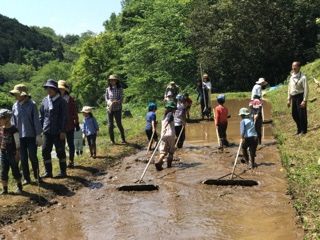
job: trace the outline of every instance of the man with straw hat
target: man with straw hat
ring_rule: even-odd
[[[39,175],[39,163],[37,155],[37,146],[42,146],[42,136],[41,138],[42,128],[39,119],[38,109],[37,108],[36,103],[32,100],[27,88],[24,84],[16,84],[10,94],[14,96],[16,100],[12,108],[12,113],[11,124],[16,127],[19,131],[20,145],[20,150],[21,166],[24,179],[23,184],[30,184],[31,182],[28,160],[30,158],[33,173],[35,180],[40,182],[42,181]]]
[[[74,136],[74,130],[79,131],[80,129],[77,108],[74,98],[70,95],[70,90],[65,80],[59,80],[58,83],[58,87],[60,91],[61,95],[61,97],[65,99],[67,103],[68,109],[68,119],[66,136],[67,142],[69,149],[69,163],[67,167],[72,168],[74,167],[74,157],[75,153]]]

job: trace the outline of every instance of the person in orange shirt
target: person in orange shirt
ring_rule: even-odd
[[[229,119],[228,111],[227,107],[224,106],[225,101],[225,97],[224,94],[219,94],[217,98],[217,102],[220,104],[215,108],[215,125],[218,130],[218,134],[220,139],[220,144],[219,148],[223,148],[223,144],[224,145],[227,147],[229,146],[229,142],[227,140],[227,134],[226,134],[228,123],[228,117]]]

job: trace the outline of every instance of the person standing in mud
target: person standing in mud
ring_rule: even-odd
[[[288,86],[288,94],[287,103],[288,109],[292,103],[292,116],[295,122],[297,127],[297,132],[293,135],[302,135],[307,133],[307,127],[308,123],[307,116],[307,101],[309,92],[309,88],[306,76],[300,71],[301,63],[297,61],[292,63],[292,74],[289,81]]]
[[[26,86],[23,84],[14,85],[14,89],[10,91],[10,94],[14,96],[17,101],[14,104],[12,108],[12,113],[11,124],[16,127],[19,131],[20,143],[20,150],[21,166],[24,180],[23,184],[30,184],[31,182],[28,160],[30,158],[32,168],[34,177],[37,182],[43,182],[39,175],[39,161],[37,155],[37,146],[42,146],[42,136],[41,138],[42,128],[39,119],[38,109],[35,102],[31,100],[31,97]]]
[[[245,163],[249,163],[248,149],[249,147],[251,167],[252,170],[255,166],[255,161],[256,151],[258,143],[257,134],[255,130],[254,122],[253,121],[251,117],[250,119],[250,113],[248,109],[246,108],[241,108],[239,112],[239,117],[240,115],[242,119],[240,123],[240,132],[242,140],[242,150],[245,161]]]
[[[150,144],[149,144],[148,148],[152,148],[151,147],[152,145],[152,141],[155,140],[155,146],[157,145],[158,141],[158,136],[156,130],[157,121],[156,118],[156,113],[157,107],[155,103],[150,103],[148,106],[148,112],[146,115],[146,123],[145,130],[147,138]],[[149,150],[151,149],[147,149]]]
[[[208,92],[206,86],[202,84],[204,83],[200,79],[196,81],[196,90],[198,94],[197,99],[198,102],[200,97],[201,113],[202,121],[204,118],[204,116],[207,116],[208,119],[210,115],[210,112],[208,108]]]
[[[161,137],[160,148],[159,146],[160,155],[158,160],[155,164],[156,169],[159,171],[163,170],[162,166],[164,162],[164,159],[168,153],[167,163],[167,167],[171,169],[173,158],[173,157],[175,150],[175,136],[174,115],[176,109],[177,109],[176,105],[173,101],[169,101],[165,106],[166,109],[162,120]]]
[[[203,78],[203,85],[206,86],[208,93],[208,109],[211,109],[211,97],[210,99],[211,93],[211,89],[212,87],[211,82],[209,78],[209,75],[205,73],[202,78]]]
[[[217,101],[219,105],[215,108],[215,125],[218,130],[218,132],[220,140],[220,144],[219,148],[222,149],[224,144],[227,148],[229,145],[229,143],[227,139],[227,135],[226,133],[228,125],[228,119],[229,115],[228,112],[228,108],[224,106],[225,100],[225,95],[223,94],[219,94],[217,98]]]
[[[74,136],[74,130],[79,131],[80,129],[77,108],[74,98],[70,95],[70,90],[65,80],[59,80],[58,83],[58,87],[60,91],[61,95],[62,98],[66,100],[68,108],[68,120],[66,136],[67,142],[69,149],[69,163],[67,167],[72,168],[74,167],[74,157],[75,153]]]
[[[105,98],[106,103],[107,107],[108,129],[110,138],[112,144],[115,144],[114,131],[114,118],[116,121],[116,123],[120,132],[122,143],[126,144],[127,143],[125,138],[124,129],[122,125],[122,102],[124,97],[123,93],[123,89],[120,85],[119,78],[115,75],[110,75],[108,79],[108,88],[106,89]]]
[[[185,133],[186,119],[187,105],[187,101],[186,97],[182,97],[179,102],[180,102],[175,112],[174,117],[175,132],[177,139],[177,143],[176,144],[178,149],[182,148],[185,140]]]
[[[43,138],[42,155],[44,163],[45,169],[45,173],[41,176],[44,178],[53,178],[52,169],[52,163],[51,152],[54,144],[56,153],[59,160],[60,172],[54,177],[59,178],[63,178],[67,177],[67,167],[66,160],[65,143],[67,127],[68,120],[68,116],[67,103],[60,95],[57,81],[52,79],[48,79],[46,83],[42,86],[46,91],[48,95],[44,98],[40,107],[40,122],[43,128]]]
[[[262,116],[262,102],[260,99],[260,95],[254,95],[254,100],[250,101],[249,103],[250,113],[254,121],[255,129],[257,133],[258,137],[258,144],[261,145],[262,135],[262,125],[263,121]]]
[[[177,101],[176,97],[179,93],[179,86],[173,81],[172,80],[166,88],[164,96],[164,102],[167,102],[171,100],[175,102]],[[170,95],[168,94],[171,93]]]

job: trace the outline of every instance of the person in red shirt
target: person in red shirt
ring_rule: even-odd
[[[220,104],[215,108],[215,125],[218,130],[218,134],[220,139],[220,144],[219,148],[222,148],[224,144],[227,148],[229,146],[229,142],[227,140],[227,134],[226,134],[228,123],[228,117],[229,119],[228,111],[227,107],[224,106],[225,101],[225,97],[224,94],[219,94],[217,98],[217,102]]]
[[[187,108],[186,106],[187,110],[186,115],[188,121],[190,118],[190,112],[191,106],[193,101],[192,100],[189,96],[189,93],[185,93],[184,96],[187,100]]]

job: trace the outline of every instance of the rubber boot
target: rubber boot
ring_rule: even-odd
[[[167,160],[167,168],[171,168],[172,167],[172,163],[173,159],[172,157],[168,157]]]
[[[43,176],[42,174],[42,178],[51,178],[53,177],[52,172],[52,163],[50,162],[51,163],[46,163],[44,164],[45,168],[45,172]]]
[[[96,146],[92,146],[93,156],[93,158],[96,158]]]
[[[159,171],[163,170],[162,166],[164,162],[163,163],[163,159],[159,159],[158,162],[155,163],[155,166],[158,171]]]
[[[121,137],[122,141],[122,143],[127,143],[125,139],[125,136],[123,128],[122,130],[120,130]]]
[[[59,161],[60,171],[56,176],[55,178],[63,178],[67,177],[67,173],[66,172],[67,166],[66,161]]]
[[[218,138],[220,139],[219,143],[219,147],[218,148],[223,150],[223,138]]]

